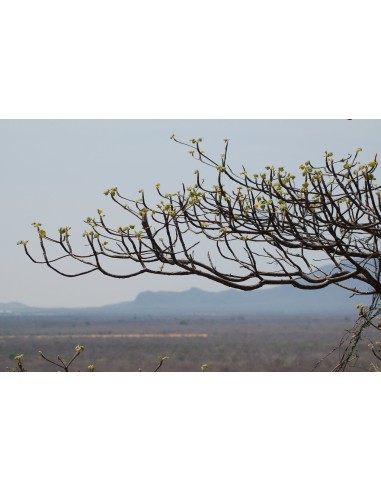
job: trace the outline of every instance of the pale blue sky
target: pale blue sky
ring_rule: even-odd
[[[104,189],[116,185],[125,195],[136,197],[138,189],[153,190],[155,183],[160,182],[164,191],[175,191],[183,182],[192,184],[197,163],[191,160],[185,148],[168,139],[173,132],[179,139],[188,140],[194,137],[205,137],[204,148],[217,158],[221,152],[224,138],[230,138],[230,164],[237,169],[243,164],[250,170],[259,170],[268,164],[283,165],[292,170],[307,160],[321,164],[326,149],[341,157],[363,147],[362,161],[372,160],[376,152],[381,152],[381,120],[100,120],[0,120],[0,161],[3,172],[0,198],[3,217],[0,263],[1,279],[0,302],[17,301],[36,306],[92,306],[119,302],[133,299],[139,292],[147,290],[183,290],[195,285],[212,291],[223,288],[204,280],[190,277],[180,279],[144,276],[122,281],[106,278],[97,274],[74,279],[63,278],[45,267],[32,264],[15,243],[20,239],[28,239],[37,246],[31,222],[40,221],[46,230],[54,233],[60,225],[70,225],[79,238],[85,226],[82,220],[102,207],[111,219],[114,208],[103,194]]]

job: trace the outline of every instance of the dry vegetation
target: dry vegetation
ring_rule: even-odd
[[[59,354],[64,360],[71,360],[76,344],[84,345],[85,349],[70,367],[71,371],[86,371],[89,364],[94,365],[96,371],[152,371],[157,367],[159,355],[169,356],[160,371],[200,371],[203,364],[208,364],[207,371],[311,371],[319,360],[337,346],[340,339],[353,325],[353,320],[346,318],[329,319],[315,318],[248,319],[235,317],[228,319],[209,318],[129,319],[74,318],[69,316],[51,317],[21,316],[7,317],[3,316],[0,320],[0,370],[5,371],[7,366],[16,367],[15,355],[22,353],[24,366],[29,371],[52,371],[59,369],[41,358],[39,350],[54,361]],[[368,370],[374,358],[368,346],[369,340],[364,339],[360,348],[361,357],[356,367],[348,370]],[[331,371],[338,361],[338,350],[324,360],[315,370],[320,371]]]

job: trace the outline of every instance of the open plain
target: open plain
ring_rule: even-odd
[[[337,364],[339,351],[335,350],[316,367],[316,363],[337,347],[341,339],[353,325],[354,320],[348,317],[336,318],[303,317],[249,318],[239,316],[227,318],[194,316],[174,317],[143,317],[109,318],[65,315],[57,316],[39,316],[27,315],[11,316],[1,315],[0,320],[0,370],[5,372],[9,368],[16,367],[14,356],[22,353],[24,366],[29,371],[53,371],[60,369],[41,358],[39,350],[54,361],[59,354],[66,361],[70,360],[78,343],[86,348],[70,367],[70,371],[86,371],[88,365],[93,364],[96,371],[152,371],[158,366],[159,356],[168,356],[160,371],[200,371],[202,365],[207,364],[206,371],[330,371]],[[348,370],[367,371],[374,359],[368,347],[370,340],[364,339],[360,347],[361,358],[355,367]]]

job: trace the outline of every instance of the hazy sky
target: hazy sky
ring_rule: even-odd
[[[16,244],[18,239],[29,239],[32,247],[37,245],[35,232],[30,223],[40,221],[48,232],[55,234],[59,226],[70,225],[79,238],[85,228],[83,218],[95,215],[96,208],[102,208],[111,219],[114,207],[102,193],[107,187],[116,186],[127,196],[136,197],[139,189],[154,190],[155,184],[160,181],[163,191],[176,191],[182,182],[194,184],[194,170],[201,167],[189,157],[185,148],[171,141],[168,137],[174,132],[179,139],[188,140],[194,137],[205,137],[204,149],[218,158],[222,150],[224,137],[230,139],[230,164],[238,170],[243,163],[251,171],[263,169],[267,164],[284,165],[292,171],[308,159],[317,164],[323,162],[324,151],[328,150],[341,157],[353,152],[359,147],[364,148],[361,158],[364,162],[371,160],[376,152],[381,152],[381,120],[94,120],[0,120],[1,208],[3,217],[0,262],[1,279],[0,302],[17,301],[36,306],[94,306],[134,299],[138,292],[148,290],[183,290],[195,285],[213,291],[224,287],[197,278],[173,278],[142,276],[128,280],[110,279],[96,273],[84,277],[69,279],[62,277],[45,267],[32,264]]]

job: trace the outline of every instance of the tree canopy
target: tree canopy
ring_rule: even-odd
[[[359,314],[355,327],[344,335],[338,347],[340,361],[333,370],[343,371],[358,358],[357,347],[369,326],[381,331],[381,322],[374,319],[381,314],[381,212],[381,187],[376,183],[375,174],[378,167],[377,156],[369,163],[359,163],[360,147],[353,155],[337,158],[327,150],[322,163],[314,164],[308,161],[299,166],[300,173],[292,174],[283,167],[267,166],[259,172],[243,168],[237,172],[228,162],[229,140],[224,140],[223,152],[218,160],[211,157],[201,148],[202,138],[184,142],[171,135],[173,141],[188,148],[189,155],[202,166],[209,166],[216,175],[211,185],[202,176],[202,171],[195,169],[195,183],[171,194],[163,192],[159,183],[155,185],[158,201],[154,205],[149,204],[143,189],[136,200],[124,196],[116,186],[103,192],[126,214],[123,225],[113,226],[102,209],[98,209],[96,216],[85,218],[86,228],[83,234],[87,248],[77,249],[72,244],[70,226],[59,227],[56,237],[47,234],[40,223],[33,223],[38,235],[42,258],[37,259],[31,252],[26,240],[19,241],[32,262],[46,265],[61,275],[72,277],[98,272],[115,278],[128,279],[146,273],[171,276],[198,275],[232,288],[249,291],[272,285],[290,285],[300,289],[320,289],[332,284],[348,289],[352,295],[372,295],[371,306],[358,304]],[[367,339],[375,358],[381,361],[381,343]],[[75,272],[67,261],[79,267]]]
[[[218,160],[211,157],[201,148],[202,139],[192,139],[189,143],[178,140],[173,134],[172,140],[188,148],[189,154],[201,165],[214,168],[216,181],[210,186],[202,177],[202,170],[195,170],[195,183],[173,193],[164,193],[157,182],[156,187],[158,202],[152,205],[147,202],[144,190],[140,190],[138,199],[125,198],[116,186],[103,193],[126,212],[125,223],[117,227],[109,225],[103,210],[98,209],[96,217],[88,217],[85,221],[87,228],[83,234],[90,251],[78,251],[73,248],[70,237],[70,227],[60,227],[56,237],[48,235],[40,223],[32,223],[37,230],[43,258],[38,259],[30,252],[27,241],[18,241],[24,246],[26,254],[36,263],[42,263],[62,275],[73,277],[97,271],[109,276],[126,279],[146,273],[165,275],[197,275],[236,289],[253,290],[269,285],[291,285],[300,289],[319,289],[331,284],[337,284],[357,294],[381,294],[380,266],[381,202],[381,187],[375,182],[375,172],[378,166],[377,156],[369,163],[358,162],[361,147],[352,155],[336,158],[326,150],[322,164],[314,164],[308,161],[299,166],[300,172],[295,176],[283,167],[267,166],[259,172],[254,173],[244,167],[238,172],[228,162],[229,141],[225,139],[223,152]],[[127,260],[127,270],[115,272],[110,266],[110,260]],[[73,260],[81,268],[73,273],[60,266],[67,259]],[[361,282],[362,288],[347,284],[352,279]],[[48,248],[54,244],[61,252],[52,254]],[[204,253],[204,245],[209,251]]]

